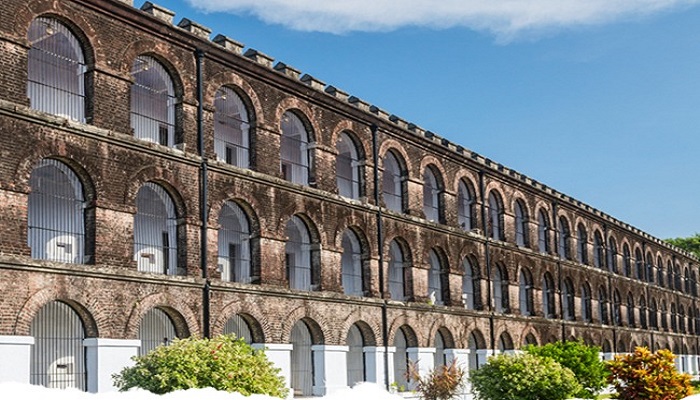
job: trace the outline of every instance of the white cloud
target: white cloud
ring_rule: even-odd
[[[341,33],[356,31],[388,31],[407,26],[420,26],[434,28],[464,27],[476,30],[490,32],[501,38],[511,37],[521,32],[563,28],[604,23],[620,19],[637,17],[699,4],[700,0],[349,0],[188,0],[194,7],[211,12],[227,12],[237,14],[251,14],[268,23],[282,25],[296,30]]]

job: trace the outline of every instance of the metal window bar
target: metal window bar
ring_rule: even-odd
[[[423,187],[423,209],[426,219],[430,221],[439,221],[439,190],[436,178],[432,172],[427,168],[424,174],[425,176]]]
[[[468,190],[463,182],[460,182],[458,192],[458,222],[460,226],[463,230],[470,230],[472,227],[471,221],[472,209],[472,205],[473,201]]]
[[[33,170],[30,179],[30,191],[28,203],[28,245],[31,250],[31,258],[70,263],[82,263],[84,259],[85,227],[84,222],[84,213],[85,203],[82,185],[80,181],[73,171],[64,164],[56,160],[42,160]]]
[[[475,309],[475,287],[474,276],[471,265],[466,258],[463,263],[464,272],[462,284],[462,297],[464,304],[465,308],[470,309]]]
[[[177,338],[175,327],[170,317],[163,311],[157,308],[153,308],[144,315],[139,326],[138,335],[141,345],[138,352],[139,356],[142,356],[153,350],[160,345],[167,345]]]
[[[428,288],[428,294],[435,297],[435,304],[439,305],[443,304],[443,297],[441,281],[441,268],[440,263],[437,256],[434,251],[431,250],[429,254],[429,260],[430,266]]]
[[[284,179],[297,184],[308,185],[309,175],[309,150],[308,135],[303,125],[297,116],[289,112],[283,114],[282,123],[281,152],[281,170]]]
[[[134,257],[139,271],[152,273],[173,275],[177,274],[177,222],[173,201],[161,186],[149,182],[142,186],[136,197],[137,212],[134,216]]]
[[[359,179],[359,162],[348,153],[342,153],[337,156],[336,170],[337,174],[337,184],[339,192],[341,196],[353,199],[359,199],[359,188],[360,184]]]
[[[343,235],[342,242],[343,252],[341,256],[341,265],[342,283],[345,294],[353,296],[363,296],[362,273],[362,260],[359,242],[353,233],[348,231]]]
[[[85,77],[86,69],[83,52],[79,41],[66,26],[52,18],[39,17],[32,21],[28,31],[28,39],[31,45],[28,55],[28,68],[27,95],[30,100],[30,105],[34,109],[81,122],[85,122]]]
[[[311,279],[311,254],[310,249],[311,245],[307,229],[301,220],[297,217],[293,217],[289,222],[287,226],[287,235],[288,239],[285,246],[285,250],[289,283],[291,289],[304,290],[313,290]]]
[[[218,264],[223,280],[228,281],[244,283],[252,283],[257,277],[252,276],[251,269],[250,234],[248,221],[246,216],[242,209],[236,204],[228,201],[223,207],[218,222],[220,227],[218,234]]]
[[[85,353],[83,342],[85,337],[84,328],[79,316],[71,307],[64,303],[53,301],[42,307],[32,321],[29,334],[36,340],[31,349],[30,384],[60,389],[75,388],[83,391],[87,390],[87,377]]]
[[[404,264],[403,254],[397,243],[392,241],[390,245],[389,263],[388,268],[389,272],[388,277],[388,282],[390,298],[401,301],[406,300]]]
[[[307,327],[304,322],[299,321],[293,326],[290,337],[290,341],[293,347],[291,353],[291,385],[294,396],[313,396],[313,356],[311,347],[312,345],[311,335]]]
[[[393,154],[388,153],[384,161],[384,170],[382,178],[382,197],[387,209],[398,212],[403,212],[403,195],[401,179],[401,173],[398,162]]]
[[[247,322],[240,315],[236,314],[227,321],[224,327],[223,332],[225,334],[234,334],[238,338],[242,338],[247,344],[251,344],[253,341],[251,330]]]
[[[171,78],[163,66],[150,56],[139,56],[134,62],[131,73],[134,79],[131,89],[131,104],[130,111],[131,125],[135,137],[144,140],[171,147],[175,145],[175,109],[176,99]]]
[[[249,168],[250,128],[247,110],[242,100],[233,89],[226,87],[222,87],[217,92],[215,96],[214,105],[215,109],[214,116],[215,123],[214,128],[214,142],[215,152],[219,160],[238,167],[245,168]]]
[[[365,381],[366,377],[365,370],[365,362],[363,349],[364,345],[362,336],[360,330],[356,325],[352,325],[349,330],[346,341],[348,347],[347,358],[347,384],[351,387],[357,383]]]

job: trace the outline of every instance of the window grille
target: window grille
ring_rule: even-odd
[[[138,335],[141,345],[139,349],[139,356],[142,356],[153,350],[160,345],[167,345],[177,338],[175,327],[170,317],[162,309],[154,308],[148,311],[143,317],[139,326]]]
[[[294,114],[290,112],[285,112],[282,118],[281,127],[282,132],[281,143],[281,168],[283,179],[297,184],[308,185],[309,179],[309,144],[307,131],[300,119]]]
[[[408,391],[408,382],[407,378],[408,364],[407,341],[402,329],[398,329],[395,335],[394,342],[395,351],[394,356],[394,380],[399,388],[404,388]]]
[[[582,264],[588,264],[588,252],[587,233],[583,225],[578,225],[577,251],[577,260]]]
[[[608,305],[608,301],[605,290],[602,286],[599,290],[598,299],[598,303],[600,322],[603,324],[609,324]]]
[[[636,322],[635,319],[635,311],[634,300],[631,294],[632,293],[629,293],[627,299],[627,315],[628,325],[631,327],[635,327]]]
[[[403,190],[402,175],[400,165],[394,153],[388,152],[384,159],[384,169],[382,179],[382,196],[387,209],[398,212],[403,212]]]
[[[222,279],[226,281],[245,283],[252,283],[258,278],[251,275],[251,268],[250,245],[250,235],[248,219],[243,211],[239,206],[232,202],[226,202],[222,208],[218,221],[219,225],[218,240],[218,266],[222,275]]]
[[[66,26],[52,18],[39,17],[34,20],[29,27],[28,38],[31,47],[28,53],[28,70],[27,93],[32,108],[38,110],[80,122],[85,122],[85,79],[86,69],[83,52],[79,41]]]
[[[134,217],[134,256],[139,271],[152,273],[173,275],[177,274],[177,222],[174,205],[171,198],[161,186],[148,182],[140,188],[136,198],[137,212]]]
[[[581,308],[582,317],[585,322],[591,322],[592,318],[592,306],[591,291],[589,286],[586,284],[582,287]]]
[[[504,236],[503,235],[502,216],[503,212],[500,200],[494,192],[490,192],[488,200],[488,207],[487,214],[488,218],[487,223],[487,235],[491,238],[497,240],[502,240]]]
[[[56,160],[44,159],[33,170],[30,179],[31,190],[28,201],[28,244],[31,249],[31,258],[70,263],[84,263],[85,228],[84,219],[85,203],[82,184],[74,172],[64,164]]]
[[[214,108],[214,142],[215,152],[219,160],[243,168],[249,168],[250,131],[250,127],[247,109],[241,98],[233,89],[226,87],[222,87],[215,93]]]
[[[444,350],[445,352],[445,345],[443,335],[438,331],[435,337],[435,350],[434,359],[434,369],[445,366],[446,364],[446,360]]]
[[[311,247],[310,238],[307,227],[299,217],[293,216],[287,224],[286,228],[287,240],[285,247],[285,259],[289,282],[291,289],[304,290],[313,290],[311,275]]]
[[[439,198],[440,190],[436,176],[430,168],[426,168],[424,171],[423,194],[423,209],[426,219],[430,221],[439,221],[440,217]]]
[[[519,294],[520,310],[521,314],[525,316],[529,316],[533,314],[532,305],[533,305],[532,296],[533,298],[532,289],[532,279],[529,272],[523,268],[520,272],[519,283]]]
[[[515,233],[516,245],[521,246],[527,246],[527,236],[526,215],[523,204],[518,200],[515,204]]]
[[[542,210],[538,215],[538,248],[540,252],[544,253],[548,253],[550,249],[549,232],[549,222],[547,217]]]
[[[405,269],[403,252],[396,241],[392,241],[390,244],[389,255],[389,267],[388,265],[389,273],[388,279],[390,298],[401,301],[406,300],[405,279]]]
[[[343,252],[341,258],[342,283],[345,294],[353,296],[363,296],[362,256],[359,240],[355,234],[348,230],[343,233],[342,242]]]
[[[131,126],[136,138],[171,147],[175,146],[175,111],[176,99],[172,79],[163,66],[153,58],[148,56],[138,56],[132,67],[131,74],[134,80],[131,89]]]
[[[341,133],[340,137],[336,145],[338,153],[336,160],[336,173],[338,192],[341,196],[357,200],[360,196],[360,166],[357,149],[351,138],[345,133]]]
[[[472,226],[473,200],[470,190],[464,182],[460,180],[458,188],[458,222],[460,226],[463,230],[471,230],[473,226]]]
[[[313,378],[313,367],[312,363],[313,357],[311,348],[312,344],[311,335],[307,326],[303,321],[299,321],[293,326],[290,337],[290,341],[293,346],[291,354],[291,386],[294,392],[294,396],[313,396]]]
[[[346,343],[349,349],[347,355],[347,384],[351,387],[360,382],[366,381],[364,351],[363,353],[364,341],[360,330],[356,325],[352,325],[348,332]]]
[[[552,277],[549,273],[545,273],[543,280],[543,304],[544,314],[546,318],[554,318],[556,313],[554,282]]]
[[[441,275],[442,273],[440,261],[437,255],[433,249],[429,253],[429,260],[430,268],[429,273],[428,292],[429,296],[434,296],[435,304],[440,305],[444,303],[442,288]]]
[[[564,318],[567,320],[575,320],[575,295],[573,287],[571,281],[567,278],[564,283],[563,290],[563,296],[564,304],[563,308],[564,314]]]
[[[87,390],[87,378],[85,352],[83,342],[85,335],[83,324],[77,313],[65,303],[54,301],[43,306],[32,321],[30,328],[30,335],[34,338],[35,342],[31,349],[30,378],[30,384],[60,389],[75,388],[83,391]]]
[[[462,296],[466,309],[476,309],[476,298],[479,291],[479,276],[477,271],[476,274],[470,262],[466,257],[463,263],[464,272],[462,284],[462,289],[463,293]]]
[[[243,317],[237,314],[229,319],[226,323],[223,330],[223,334],[234,334],[238,338],[242,338],[247,344],[251,344],[253,341],[251,330],[248,324]]]

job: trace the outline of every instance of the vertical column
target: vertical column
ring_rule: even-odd
[[[347,353],[349,350],[349,346],[313,345],[311,349],[313,353],[314,379],[313,394],[316,396],[324,396],[340,389],[347,388]]]
[[[418,370],[417,372],[422,376],[426,375],[431,370],[434,368],[434,356],[436,352],[436,348],[427,348],[417,347],[415,348],[407,348],[408,359],[410,363],[415,364]],[[409,382],[409,389],[413,390],[415,385],[411,382]]]
[[[459,398],[465,398],[466,394],[471,392],[471,386],[469,382],[469,373],[470,369],[469,362],[470,350],[466,349],[445,349],[444,353],[447,365],[448,365],[454,361],[457,367],[462,368],[465,372],[462,393],[459,394]]]
[[[31,346],[34,344],[34,337],[30,336],[0,336],[0,382],[7,382],[30,383]]]
[[[491,355],[491,350],[487,349],[479,349],[477,350],[476,351],[476,357],[477,365],[475,366],[469,366],[473,369],[476,369],[481,366],[486,364],[488,360],[489,355]]]
[[[87,338],[82,342],[86,349],[87,385],[88,392],[94,393],[111,392],[117,390],[113,383],[112,375],[119,372],[124,368],[133,365],[132,357],[138,355],[138,350],[141,345],[141,340],[110,339],[104,338]]]
[[[386,386],[387,382],[384,375],[385,369],[384,363],[385,359],[384,355],[385,351],[385,347],[367,346],[363,348],[365,363],[365,378],[367,382],[373,382],[381,385]],[[389,346],[389,375],[388,379],[391,383],[393,375],[393,353],[396,349]]]
[[[260,344],[252,344],[252,347],[256,349],[264,350],[265,354],[270,362],[272,362],[275,367],[280,369],[280,373],[285,380],[285,387],[289,389],[289,397],[293,397],[293,392],[291,389],[291,352],[293,348],[293,344],[258,343]]]

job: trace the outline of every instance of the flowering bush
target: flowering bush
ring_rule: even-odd
[[[416,383],[415,389],[423,400],[449,400],[454,398],[460,391],[463,386],[465,373],[464,369],[458,366],[455,360],[449,364],[440,366],[432,370],[426,376],[421,376],[415,363],[409,363],[408,378]]]
[[[143,356],[133,358],[136,365],[123,369],[120,373],[113,375],[116,387],[122,392],[132,388],[140,388],[158,394],[162,394],[181,389],[202,388],[209,387],[230,392],[236,391],[244,395],[257,394],[265,394],[276,397],[286,397],[287,393],[283,378],[279,376],[279,372],[266,357],[263,351],[255,350],[241,339],[237,339],[232,335],[224,335],[211,339],[186,338],[174,340],[169,346],[160,346]]]

